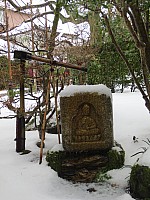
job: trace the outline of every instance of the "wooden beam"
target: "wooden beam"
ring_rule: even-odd
[[[35,60],[41,62],[47,63],[51,65],[64,67],[78,70],[82,71],[87,72],[87,68],[83,66],[76,65],[69,63],[59,62],[55,60],[47,59],[49,58],[40,57],[33,55],[30,53],[24,51],[20,51],[16,50],[14,52],[14,58],[25,60]]]

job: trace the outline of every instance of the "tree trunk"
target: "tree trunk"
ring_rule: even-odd
[[[60,13],[61,7],[61,1],[59,0],[57,0],[56,5],[55,11],[55,15],[54,17],[52,29],[50,37],[49,48],[47,57],[50,59],[51,57],[52,59],[52,53],[55,47],[55,39],[57,35],[57,30]]]

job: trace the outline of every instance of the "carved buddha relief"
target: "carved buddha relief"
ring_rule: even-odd
[[[84,103],[80,105],[79,106],[76,114],[72,119],[72,131],[73,129],[72,140],[74,142],[90,142],[99,140],[101,136],[101,125],[97,122],[100,121],[100,116],[97,114],[95,109],[93,105],[88,103]]]

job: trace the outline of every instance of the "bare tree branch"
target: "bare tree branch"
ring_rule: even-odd
[[[14,0],[7,0],[17,11],[21,11],[29,9],[31,9],[31,7],[34,8],[39,8],[43,7],[48,6],[53,3],[53,4],[57,3],[54,1],[48,1],[42,4],[35,5],[31,5],[27,3],[27,4],[28,5],[24,6],[21,7],[17,5],[12,1]]]
[[[24,21],[26,23],[30,22],[35,19],[39,17],[41,17],[45,15],[51,14],[55,14],[54,13],[53,11],[48,11],[50,12],[46,12],[38,14],[28,20]]]

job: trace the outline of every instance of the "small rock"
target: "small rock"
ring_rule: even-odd
[[[40,148],[41,148],[41,141],[40,141],[35,144]],[[43,143],[43,148],[45,148],[45,143]]]
[[[92,192],[94,192],[98,191],[94,189],[96,188],[90,188],[86,190],[91,193]]]

